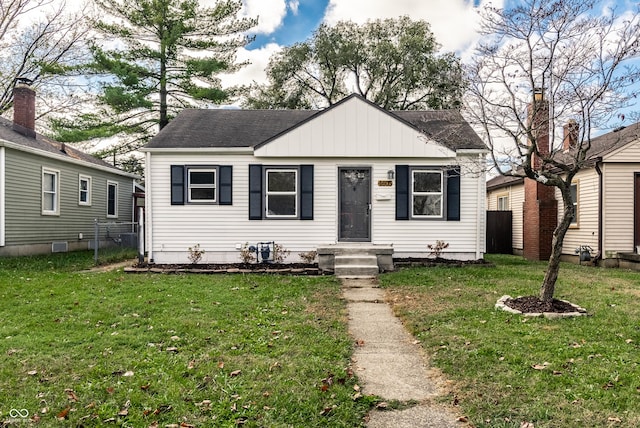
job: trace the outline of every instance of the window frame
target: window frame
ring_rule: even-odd
[[[501,211],[510,211],[510,207],[509,194],[507,193],[496,194],[496,210]],[[501,207],[501,201],[507,201],[504,203],[504,207]]]
[[[186,181],[185,185],[186,191],[186,203],[191,204],[219,204],[219,170],[218,166],[206,165],[186,165]],[[212,172],[214,177],[213,186],[199,185],[191,185],[191,172]],[[210,188],[213,187],[213,199],[192,199],[191,194],[191,189],[204,188]]]
[[[292,166],[266,166],[264,169],[264,212],[264,219],[298,219],[300,215],[300,182],[300,172],[298,167]],[[286,173],[294,172],[294,181],[295,191],[269,191],[269,172],[288,172]],[[278,196],[294,196],[294,214],[292,215],[269,214],[269,195]]]
[[[45,167],[42,167],[41,184],[41,214],[51,216],[60,216],[60,172],[61,171]],[[53,191],[45,191],[45,175],[51,175],[55,177],[55,182]],[[49,210],[45,209],[45,194],[53,194],[53,209]]]
[[[441,220],[446,219],[446,188],[445,171],[440,168],[416,167],[412,167],[409,169],[410,177],[409,183],[410,199],[410,218],[417,220]],[[423,215],[415,214],[414,208],[415,206],[415,196],[436,196],[440,195],[440,213],[437,215]],[[415,179],[416,173],[420,173],[439,174],[440,178],[440,192],[415,192]]]
[[[78,179],[78,205],[83,206],[92,206],[92,177],[87,175],[79,174]],[[83,180],[87,182],[87,189],[85,190],[87,197],[87,201],[82,201],[82,196],[83,192],[82,185]]]
[[[106,218],[118,218],[119,205],[118,202],[119,188],[119,184],[117,181],[107,180],[106,201]],[[114,214],[110,213],[109,192],[110,187],[115,187],[114,204]]]
[[[574,215],[572,219],[569,227],[572,229],[577,229],[580,227],[579,216],[579,199],[580,191],[579,180],[576,180],[571,183],[570,188],[570,192],[575,185],[575,197],[573,201]]]

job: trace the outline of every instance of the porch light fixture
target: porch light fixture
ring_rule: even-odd
[[[387,175],[389,180],[393,180],[395,177],[395,171],[393,170],[388,170]]]
[[[535,87],[533,91],[534,95],[534,101],[539,102],[543,101],[544,99],[544,88],[540,87]]]

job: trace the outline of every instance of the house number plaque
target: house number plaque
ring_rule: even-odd
[[[378,180],[378,186],[381,187],[392,187],[393,183],[393,181],[391,180]]]

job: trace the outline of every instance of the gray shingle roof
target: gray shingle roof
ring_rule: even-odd
[[[110,164],[102,160],[74,148],[66,143],[64,152],[61,150],[63,145],[40,134],[36,134],[36,138],[29,138],[17,132],[12,129],[13,122],[4,118],[0,117],[0,139],[25,147],[63,156],[68,158],[87,162],[98,166],[111,168],[115,171],[122,172]]]
[[[350,98],[357,97],[379,109],[378,106],[357,95],[351,95],[340,102],[325,110],[235,110],[213,109],[185,109],[145,146],[145,148],[226,148],[254,147],[267,142],[279,135],[335,107]],[[464,119],[458,111],[400,111],[384,112],[408,124],[443,145],[451,149],[486,149],[485,145]]]

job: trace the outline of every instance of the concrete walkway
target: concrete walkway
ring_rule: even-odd
[[[349,322],[348,328],[356,343],[356,349],[352,358],[355,372],[360,380],[363,394],[381,396],[384,400],[406,402],[416,401],[420,404],[401,411],[374,410],[370,413],[367,428],[414,428],[418,427],[433,428],[460,428],[467,425],[457,421],[457,416],[450,410],[438,404],[434,400],[438,394],[438,389],[426,364],[420,347],[406,330],[384,299],[384,291],[378,288],[376,279],[342,279],[343,295],[347,302]]]

